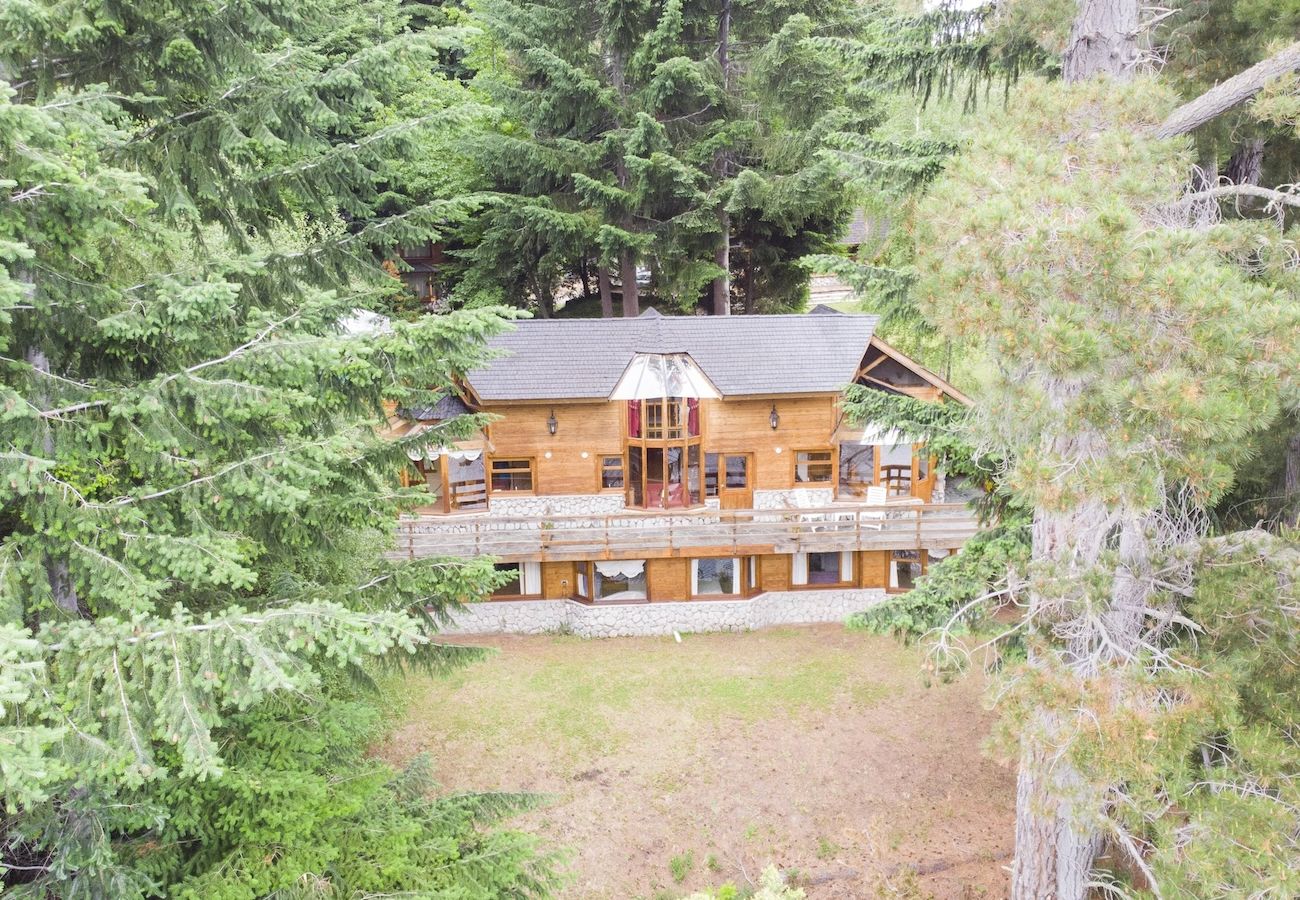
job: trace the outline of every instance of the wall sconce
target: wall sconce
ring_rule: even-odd
[[[556,435],[558,428],[558,422],[555,416],[553,408],[552,408],[546,422],[550,435]]]
[[[779,423],[779,416],[775,404],[773,404],[769,416],[769,423],[772,430],[777,430]]]

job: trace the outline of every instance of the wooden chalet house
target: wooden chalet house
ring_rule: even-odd
[[[468,376],[463,394],[394,424],[399,437],[471,409],[498,416],[477,439],[417,452],[407,478],[424,480],[429,504],[399,525],[399,551],[409,556],[494,554],[513,577],[498,599],[568,599],[592,605],[746,598],[773,591],[902,591],[924,570],[929,560],[956,550],[977,526],[964,503],[944,503],[944,482],[924,448],[895,433],[845,423],[839,404],[843,387],[854,382],[938,402],[968,402],[958,390],[874,336],[876,317],[841,314],[821,306],[811,314],[728,317],[664,317],[651,309],[637,319],[529,319],[491,342],[503,355]]]

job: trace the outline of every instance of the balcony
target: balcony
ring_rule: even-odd
[[[654,558],[732,554],[737,555],[858,550],[951,549],[960,546],[978,531],[978,522],[966,504],[893,503],[882,505],[844,503],[826,507],[764,510],[704,510],[676,513],[626,511],[615,515],[510,517],[482,514],[458,516],[408,516],[399,521],[397,555],[409,558],[490,555],[514,561],[561,561],[624,558]]]

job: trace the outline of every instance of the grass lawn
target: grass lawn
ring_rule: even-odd
[[[991,718],[980,706],[982,683],[977,675],[952,685],[923,686],[918,652],[886,639],[824,625],[730,634],[586,641],[568,636],[476,638],[498,650],[490,659],[443,679],[411,678],[397,685],[408,714],[377,752],[396,762],[429,751],[443,788],[543,792],[552,802],[516,822],[570,852],[572,883],[565,896],[576,898],[667,898],[730,881],[744,886],[769,863],[795,872],[811,898],[1004,896],[1011,844],[1014,776],[982,752]]]

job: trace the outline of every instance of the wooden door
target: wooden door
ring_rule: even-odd
[[[719,460],[718,492],[721,509],[750,509],[753,505],[753,490],[754,470],[753,455],[748,453],[722,453]]]

